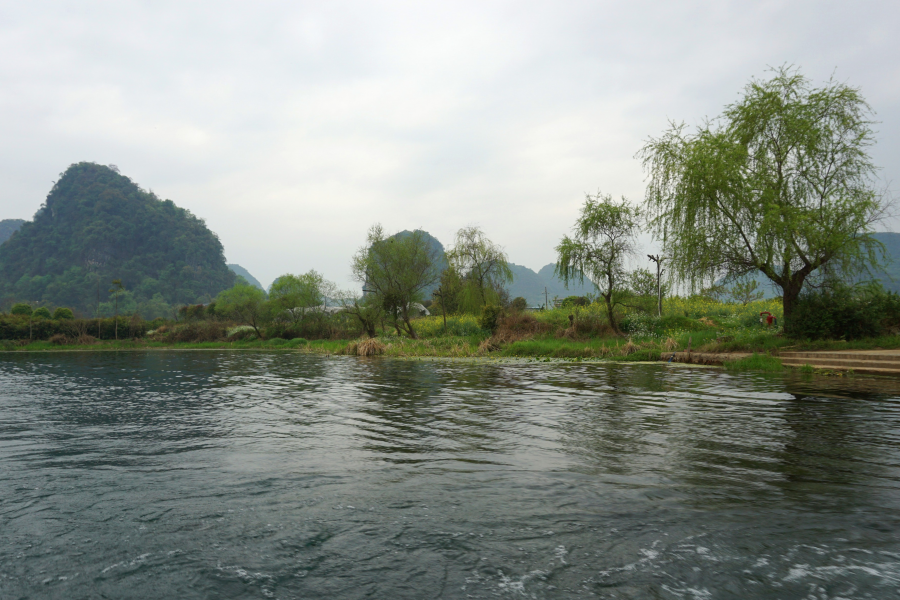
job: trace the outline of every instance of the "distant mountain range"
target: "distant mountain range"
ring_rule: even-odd
[[[873,237],[884,245],[886,252],[887,264],[883,270],[873,272],[871,278],[880,281],[885,290],[900,293],[900,233],[890,232],[873,233]],[[749,279],[757,281],[760,290],[765,294],[765,298],[781,297],[781,292],[763,273],[757,273]],[[870,276],[860,277],[867,280]]]
[[[265,291],[265,289],[258,280],[249,273],[246,269],[241,266],[237,264],[227,264],[226,266],[233,272],[238,276],[243,278],[245,280],[251,285]]]
[[[554,274],[555,267],[552,263],[544,266],[537,272],[525,266],[509,263],[515,279],[507,287],[511,298],[524,297],[529,306],[535,307],[545,305],[545,300],[552,304],[555,297],[562,298],[569,296],[583,296],[589,293],[596,293],[596,287],[586,278],[583,284],[576,281],[570,281],[567,289],[563,281]]]

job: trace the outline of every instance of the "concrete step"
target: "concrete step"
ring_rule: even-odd
[[[876,368],[900,368],[900,361],[892,361],[870,360],[864,357],[849,359],[819,357],[815,358],[787,357],[780,357],[783,364],[797,365],[826,363],[837,364],[844,364],[850,367],[859,366],[870,366]]]
[[[818,359],[814,360],[802,358],[787,358],[781,357],[781,364],[793,367],[800,367],[807,365],[822,369],[852,369],[855,371],[862,369],[884,369],[900,371],[900,361],[896,362],[877,360],[862,360]]]
[[[896,375],[900,376],[900,363],[896,364],[887,362],[875,361],[826,361],[818,360],[813,362],[809,361],[789,361],[782,359],[782,364],[794,367],[801,367],[807,364],[817,369],[821,369],[839,371],[844,371],[851,370],[858,373],[862,373],[892,375]]]
[[[859,360],[893,362],[900,363],[900,352],[896,351],[810,351],[808,352],[780,352],[779,355],[783,360],[793,359],[814,360]]]

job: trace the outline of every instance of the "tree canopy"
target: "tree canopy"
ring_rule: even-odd
[[[439,266],[441,258],[434,246],[430,244],[421,231],[415,231],[403,236],[388,236],[380,225],[374,225],[368,232],[366,244],[361,247],[353,258],[351,267],[354,278],[364,285],[364,293],[373,295],[392,319],[398,331],[402,329],[413,339],[417,337],[411,321],[411,303],[425,301],[425,291],[431,288],[438,280],[440,275]]]
[[[695,289],[725,277],[733,279],[759,271],[782,289],[785,317],[788,317],[808,277],[825,269],[851,274],[879,262],[882,245],[870,234],[885,210],[884,198],[875,190],[875,167],[867,151],[874,142],[872,112],[859,90],[833,80],[818,88],[793,68],[779,68],[769,80],[751,80],[739,101],[726,107],[721,116],[689,133],[684,124],[674,124],[660,138],[651,138],[640,152],[649,178],[646,203],[654,233],[663,242],[671,270]]]
[[[509,266],[507,256],[501,247],[489,240],[478,226],[469,226],[459,230],[453,247],[447,254],[450,265],[462,281],[462,290],[461,304],[472,310],[490,303],[500,304],[499,297],[506,294],[505,285],[513,282],[513,274]]]
[[[271,319],[271,308],[267,302],[265,292],[254,286],[247,284],[238,284],[233,287],[219,293],[216,299],[216,311],[252,328],[260,339],[265,338],[261,329]]]
[[[334,284],[328,281],[319,273],[314,270],[298,275],[286,274],[281,276],[272,283],[268,296],[275,306],[291,321],[298,324],[326,304],[327,298],[334,295],[336,288]]]

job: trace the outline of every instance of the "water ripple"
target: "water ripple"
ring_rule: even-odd
[[[885,597],[900,583],[900,401],[893,381],[868,378],[841,380],[640,365],[431,362],[312,357],[286,353],[152,352],[142,353],[5,354],[0,366],[0,598],[38,597],[455,598],[556,598]]]

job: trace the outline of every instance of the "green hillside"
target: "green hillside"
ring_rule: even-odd
[[[222,244],[202,220],[168,200],[162,200],[111,168],[93,163],[79,163],[70,166],[53,187],[32,221],[24,223],[16,234],[0,247],[0,296],[7,306],[13,301],[25,301],[72,308],[86,315],[96,314],[99,288],[101,300],[106,302],[112,279],[121,279],[127,293],[120,300],[126,311],[138,309],[145,317],[166,313],[175,305],[208,301],[235,282],[235,275],[225,264]]]

